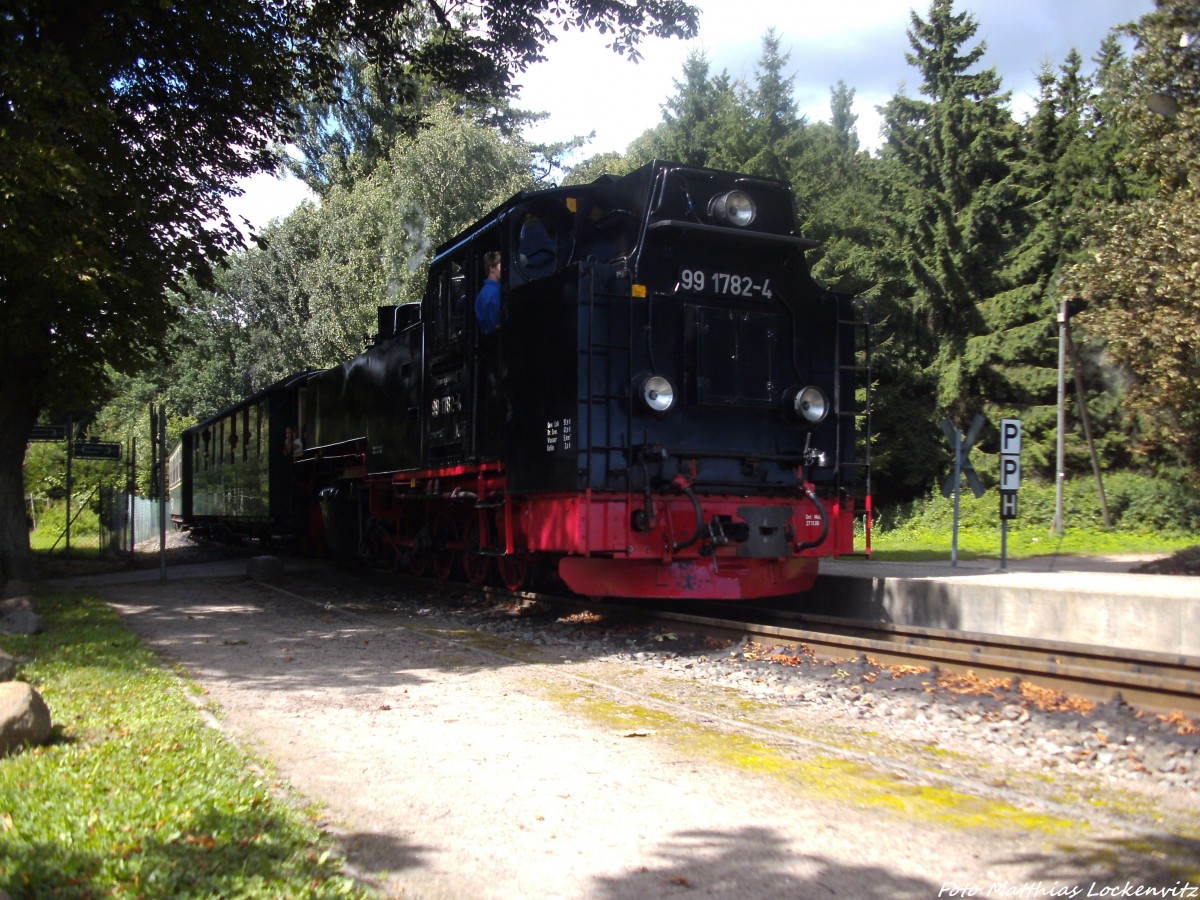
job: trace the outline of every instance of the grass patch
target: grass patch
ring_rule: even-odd
[[[1064,493],[1063,535],[1051,533],[1056,505],[1056,486],[1032,481],[1022,484],[1018,496],[1018,518],[1009,522],[1007,552],[1014,559],[1048,556],[1095,556],[1139,553],[1168,555],[1195,545],[1200,527],[1200,497],[1192,486],[1121,473],[1106,480],[1110,525],[1104,525],[1095,483],[1082,478],[1067,483]],[[949,558],[953,533],[953,500],[935,493],[916,502],[878,508],[872,537],[873,555],[878,559],[920,561]],[[990,489],[979,499],[964,488],[961,500],[958,543],[960,559],[998,558],[1002,549],[998,490]]]
[[[1009,528],[1007,553],[1010,559],[1025,559],[1043,556],[1099,556],[1146,553],[1167,556],[1196,545],[1197,537],[1088,530],[1071,530],[1061,537],[1048,535],[1048,530],[1037,527]],[[873,559],[916,562],[949,559],[952,545],[952,528],[929,527],[914,523],[903,528],[876,532],[872,535]],[[959,555],[960,559],[999,558],[1001,549],[999,522],[990,527],[974,524],[959,526]]]
[[[20,677],[34,685],[51,708],[55,729],[51,743],[0,759],[0,884],[12,897],[366,897],[358,883],[340,872],[340,859],[310,818],[274,793],[262,770],[218,732],[206,726],[185,692],[190,688],[161,664],[100,600],[86,595],[54,594],[40,597],[38,609],[49,629],[39,636],[3,636],[0,645],[21,662]]]

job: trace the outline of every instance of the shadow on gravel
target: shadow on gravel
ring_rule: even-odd
[[[410,844],[397,839],[394,835],[374,832],[337,832],[336,837],[348,862],[358,873],[368,873],[359,876],[371,881],[376,873],[393,873],[420,867],[427,864],[426,854],[433,852],[435,848]]]
[[[847,865],[832,862],[820,855],[797,854],[790,850],[787,839],[771,828],[752,827],[729,831],[686,831],[677,833],[671,842],[662,846],[655,854],[664,860],[660,866],[642,868],[619,877],[597,879],[595,896],[604,900],[630,900],[634,898],[682,896],[698,892],[704,896],[755,897],[888,897],[894,900],[924,900],[938,896],[940,883],[901,876],[884,865]],[[807,877],[797,877],[784,870],[795,867],[800,860],[814,873]]]
[[[1010,861],[1032,865],[1033,879],[1047,884],[1072,885],[1078,887],[1080,897],[1134,897],[1138,896],[1185,897],[1195,893],[1200,875],[1200,842],[1174,836],[1149,834],[1138,838],[1101,838],[1093,846],[1062,846],[1059,853],[1042,857],[1017,857]],[[1094,872],[1092,880],[1080,879],[1077,874],[1081,870]]]
[[[498,601],[454,596],[455,589],[348,572],[333,566],[289,575],[274,584],[262,584],[240,577],[182,579],[84,588],[98,591],[120,614],[125,624],[149,646],[207,680],[223,681],[240,688],[287,692],[351,691],[368,705],[372,697],[426,682],[421,671],[495,669],[532,662],[555,662],[527,644],[478,630],[481,619],[506,621],[510,618]],[[577,626],[581,638],[573,661],[586,657],[584,631],[604,631],[603,624]],[[562,613],[523,615],[522,622],[551,626]]]
[[[168,586],[141,586],[104,592],[129,628],[146,643],[206,679],[225,681],[244,689],[290,691],[353,690],[366,693],[423,683],[425,679],[414,673],[412,649],[418,650],[416,658],[434,662],[445,650],[444,643],[392,631],[374,622],[346,616],[342,610],[306,603],[246,581],[234,579],[186,582]],[[408,642],[402,651],[397,644]]]

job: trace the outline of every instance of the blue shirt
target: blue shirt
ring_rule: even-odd
[[[501,295],[501,287],[499,282],[491,279],[486,279],[475,301],[475,313],[480,323],[481,331],[485,335],[490,334],[497,330],[500,324]]]

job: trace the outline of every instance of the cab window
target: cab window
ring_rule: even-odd
[[[440,344],[446,344],[461,337],[465,333],[466,317],[470,301],[466,275],[461,260],[449,260],[437,278],[435,302],[436,306],[436,338]]]
[[[575,198],[555,198],[533,205],[521,218],[516,234],[513,267],[523,281],[531,281],[548,276],[559,269],[569,257],[574,236]]]

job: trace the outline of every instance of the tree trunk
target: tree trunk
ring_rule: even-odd
[[[11,579],[30,579],[35,575],[29,541],[29,529],[24,504],[23,465],[29,436],[38,416],[37,402],[33,391],[20,384],[11,384],[5,377],[5,389],[0,392],[0,585]]]

